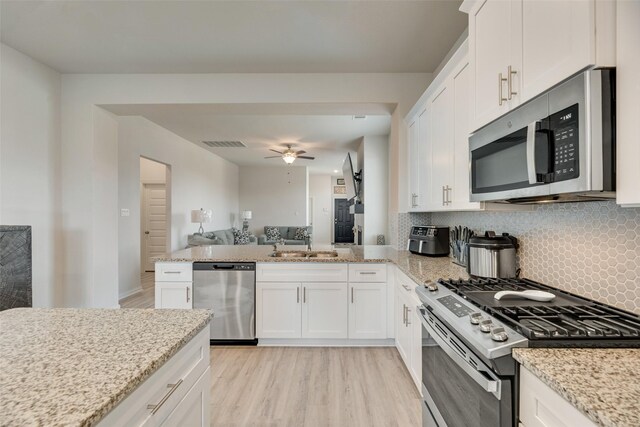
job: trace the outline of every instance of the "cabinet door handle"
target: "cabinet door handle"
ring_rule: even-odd
[[[306,303],[306,287],[307,286],[303,287],[303,303]]]
[[[403,284],[402,283],[402,287],[407,291],[411,291],[411,288]]]
[[[187,285],[186,290],[186,302],[189,303],[190,301],[190,289]]]
[[[169,398],[182,383],[183,381],[181,378],[179,381],[174,384],[169,384],[166,386],[170,389],[157,404],[151,404],[147,405],[147,410],[151,410],[151,414],[154,415],[160,408]]]
[[[297,303],[300,303],[300,287],[297,287]]]
[[[406,324],[407,314],[406,308],[407,309],[406,305],[404,303],[403,306],[403,324],[407,325]]]
[[[503,102],[508,100],[508,98],[504,98],[503,95],[502,90],[503,86],[503,82],[508,81],[508,79],[504,78],[503,77],[502,73],[499,73],[498,77],[500,78],[498,79],[499,85],[499,106],[502,106]]]
[[[508,76],[507,74],[508,89],[509,93],[508,94],[508,99],[511,100],[513,95],[517,95],[519,93],[515,91],[513,89],[513,81],[512,76],[516,74],[518,72],[514,70],[512,70],[512,66],[508,66]]]
[[[405,324],[407,327],[412,324],[411,323],[409,320],[409,312],[411,311],[409,307],[407,307],[406,310],[406,322]]]
[[[447,205],[451,205],[451,192],[452,188],[447,185],[446,188],[446,203]]]
[[[442,206],[445,206],[446,204],[446,187],[444,186],[442,186]]]
[[[165,271],[164,274],[179,274],[182,272],[178,271]]]
[[[377,273],[373,271],[360,271],[359,274],[364,275],[374,275]]]
[[[354,289],[352,286],[351,291],[351,302],[353,305],[354,301]]]

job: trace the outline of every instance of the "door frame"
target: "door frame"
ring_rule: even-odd
[[[172,228],[172,195],[171,165],[146,156],[139,157],[164,165],[165,169],[165,181],[151,180],[143,180],[138,169],[139,183],[139,236],[140,252],[139,265],[140,273],[147,272],[146,267],[146,246],[144,243],[144,222],[145,218],[144,205],[144,190],[146,185],[154,185],[161,184],[165,186],[165,198],[166,202],[165,223],[166,232],[165,245],[165,252],[171,253],[171,246],[172,238],[171,234]]]

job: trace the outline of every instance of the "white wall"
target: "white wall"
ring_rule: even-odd
[[[364,205],[363,226],[363,237],[362,244],[367,245],[375,245],[377,241],[377,235],[382,234],[389,240],[389,229],[388,225],[389,211],[389,136],[369,136],[363,138],[358,150],[358,162],[363,171],[363,180],[361,184],[361,199]]]
[[[119,198],[108,196],[113,191],[102,191],[100,196],[94,198],[94,166],[97,141],[94,134],[94,109],[96,105],[148,103],[152,104],[195,103],[386,103],[398,105],[392,115],[392,143],[399,148],[404,136],[401,120],[431,81],[431,75],[423,73],[383,74],[257,74],[208,74],[186,75],[139,74],[131,75],[68,74],[62,76],[62,172],[61,177],[63,220],[64,266],[64,281],[71,289],[75,284],[80,288],[68,293],[67,305],[82,306],[113,306],[118,301],[96,299],[101,287],[114,287],[118,280],[116,272],[97,282],[93,272],[97,267],[87,260],[103,259],[114,265],[119,261],[113,249],[115,241],[105,241],[103,246],[94,244],[94,228],[100,227],[98,211],[117,216]],[[117,232],[110,224],[103,230],[105,235],[116,236]],[[118,146],[115,139],[109,146]],[[94,210],[94,204],[100,208]]]
[[[311,214],[313,229],[313,244],[330,244],[333,239],[332,231],[333,219],[333,211],[332,207],[333,199],[332,195],[333,191],[332,176],[328,174],[309,175],[309,196],[313,201],[313,211]]]
[[[2,43],[0,52],[0,225],[32,225],[32,264],[33,306],[46,307],[60,305],[65,299],[64,290],[60,285],[59,256],[61,252],[59,242],[61,220],[59,183],[60,165],[60,115],[61,75]],[[71,286],[65,290],[71,292]]]
[[[190,223],[190,211],[199,208],[210,209],[214,211],[213,223],[203,225],[207,231],[228,228],[236,223],[239,210],[239,193],[238,166],[182,138],[142,117],[118,117],[119,130],[118,137],[118,210],[123,208],[130,209],[130,217],[119,217],[118,237],[119,281],[119,295],[125,295],[140,287],[140,156],[155,160],[170,166],[171,226],[171,250],[183,249],[187,243],[187,236],[197,231],[198,225]]]
[[[308,194],[308,172],[306,166],[270,167],[242,166],[240,170],[240,210],[252,210],[252,218],[249,229],[257,236],[264,234],[264,225],[284,226],[307,225]]]

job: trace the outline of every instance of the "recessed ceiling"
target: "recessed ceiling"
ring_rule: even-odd
[[[390,134],[391,114],[396,105],[391,104],[163,104],[129,105],[100,105],[104,108],[119,116],[142,116],[193,143],[238,165],[287,166],[280,158],[264,159],[265,156],[276,155],[270,149],[282,151],[289,143],[297,150],[305,150],[309,156],[314,156],[315,160],[297,159],[294,164],[298,166],[308,166],[310,173],[333,174],[334,169],[341,170],[346,154],[357,150],[359,139],[364,136],[381,136]],[[247,148],[212,148],[202,141],[241,141]],[[354,119],[354,115],[365,115],[366,119]]]
[[[233,73],[330,72],[433,72],[467,25],[466,15],[458,11],[461,0],[387,1],[209,1],[54,1],[2,0],[0,7],[0,38],[2,42],[62,72],[71,73]]]

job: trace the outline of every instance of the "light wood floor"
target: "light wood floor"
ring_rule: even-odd
[[[395,348],[303,348],[281,347],[212,347],[211,354],[212,383],[211,404],[212,426],[343,426],[347,427],[372,426],[396,426],[409,427],[421,425],[421,408],[420,397]]]
[[[143,272],[141,275],[141,283],[142,291],[124,298],[119,301],[121,308],[154,308],[155,302],[155,293],[154,272]]]

